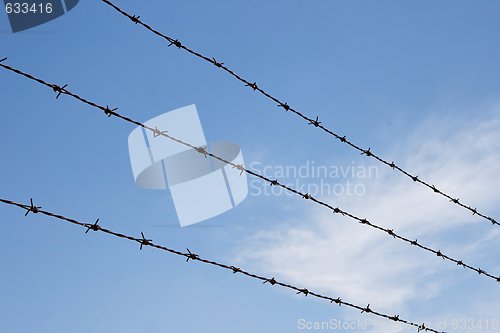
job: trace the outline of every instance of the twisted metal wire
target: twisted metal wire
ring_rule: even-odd
[[[114,116],[128,122],[141,127],[152,132],[154,137],[164,137],[190,148],[206,157],[210,157],[236,168],[241,173],[245,172],[270,184],[270,186],[278,186],[305,199],[313,202],[329,209],[335,214],[346,216],[362,224],[383,232],[389,236],[426,251],[462,267],[475,272],[480,275],[494,280],[500,283],[500,276],[496,276],[478,267],[475,267],[445,254],[441,250],[436,250],[419,242],[398,234],[392,229],[382,227],[371,222],[367,218],[362,218],[318,199],[308,193],[304,193],[296,189],[281,183],[276,179],[272,179],[246,168],[243,165],[234,163],[207,151],[205,147],[198,147],[177,138],[169,134],[168,131],[159,129],[156,127],[153,128],[145,124],[118,113],[116,108],[112,109],[106,105],[105,107],[84,98],[68,90],[67,85],[61,86],[49,83],[41,79],[0,62],[0,66],[8,70],[37,82],[52,89],[56,94],[56,99],[63,95],[67,95],[104,112],[105,115],[109,117]]]
[[[139,249],[141,250],[145,247],[150,247],[165,251],[186,258],[186,262],[193,261],[198,261],[230,271],[235,274],[238,273],[257,280],[263,281],[263,284],[268,284],[272,286],[279,286],[293,291],[297,294],[302,294],[305,296],[310,296],[334,303],[340,306],[343,305],[361,311],[361,313],[366,313],[417,328],[418,332],[423,331],[438,333],[445,333],[425,326],[425,323],[419,324],[403,319],[398,315],[391,316],[375,310],[371,308],[369,304],[365,307],[346,301],[339,297],[335,298],[312,291],[306,288],[302,288],[276,280],[274,277],[270,278],[255,274],[235,266],[220,263],[216,261],[203,258],[187,249],[187,252],[183,252],[154,243],[153,240],[146,238],[142,231],[140,238],[131,236],[110,230],[101,226],[98,219],[93,223],[85,223],[63,215],[44,210],[39,206],[35,206],[32,199],[30,199],[30,204],[24,204],[7,199],[0,198],[0,202],[26,210],[25,217],[30,213],[37,214],[41,214],[66,222],[86,228],[85,234],[92,230],[93,231],[100,232],[131,241],[136,242],[140,245]]]
[[[169,43],[168,47],[174,46],[210,63],[233,77],[244,84],[251,89],[258,92],[275,103],[287,112],[290,112],[301,118],[309,124],[322,130],[341,142],[360,152],[363,155],[374,158],[383,164],[403,174],[415,182],[420,184],[432,190],[433,192],[446,198],[451,202],[488,221],[494,226],[500,226],[500,222],[496,220],[492,217],[480,212],[475,208],[467,204],[460,202],[460,198],[454,197],[442,191],[432,184],[407,171],[393,161],[389,161],[374,153],[370,148],[364,149],[348,139],[345,135],[343,136],[322,125],[318,117],[312,118],[290,106],[289,104],[275,97],[259,86],[256,82],[252,82],[244,78],[222,63],[217,61],[215,57],[209,57],[195,51],[187,46],[178,39],[174,39],[155,29],[140,19],[140,16],[132,15],[123,10],[109,0],[100,0],[111,7],[124,16],[127,17],[134,23],[142,26],[149,31],[165,40]]]

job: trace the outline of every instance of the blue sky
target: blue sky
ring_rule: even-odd
[[[323,124],[405,167],[492,216],[499,217],[500,179],[497,166],[500,161],[500,88],[499,3],[494,1],[365,1],[292,1],[140,2],[116,1],[120,6],[200,52],[214,57],[308,115],[319,117]],[[0,72],[1,137],[0,196],[26,202],[31,196],[46,209],[90,222],[99,217],[102,225],[137,236],[142,231],[151,239],[182,250],[187,247],[202,255],[360,303],[419,322],[447,321],[447,330],[472,332],[480,329],[452,329],[453,320],[475,319],[475,324],[500,320],[499,285],[324,211],[297,197],[251,195],[234,210],[192,227],[180,229],[169,192],[142,190],[135,185],[129,162],[127,137],[134,128],[64,96],[55,101],[53,92],[4,70]],[[138,331],[163,332],[300,332],[298,320],[314,321],[375,319],[221,271],[150,249],[96,233],[85,235],[81,229],[37,216],[23,217],[22,211],[1,205],[0,260],[0,332],[134,332]],[[0,58],[9,57],[8,64],[67,87],[93,101],[119,108],[119,112],[141,121],[189,104],[196,104],[208,141],[226,140],[240,144],[247,165],[298,166],[313,162],[328,167],[379,166],[300,121],[215,68],[164,43],[98,1],[82,1],[72,12],[30,31],[11,34],[6,14],[0,14]],[[350,177],[327,181],[360,183],[365,191],[360,196],[322,194],[324,199],[394,229],[499,275],[498,230],[380,165],[374,177]],[[405,332],[412,331],[376,320],[365,332]],[[321,179],[305,177],[298,184],[319,183]],[[270,187],[249,179],[251,187]],[[295,185],[295,177],[284,177],[286,181]]]

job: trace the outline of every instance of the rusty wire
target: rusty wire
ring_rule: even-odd
[[[183,252],[154,243],[152,239],[147,239],[141,231],[141,238],[131,236],[104,228],[102,225],[98,224],[99,218],[93,223],[85,223],[63,215],[44,210],[39,206],[35,206],[32,199],[30,199],[30,204],[24,204],[7,199],[0,198],[0,202],[26,210],[25,216],[31,213],[44,215],[85,228],[87,233],[91,230],[96,232],[100,232],[138,243],[140,251],[145,247],[150,247],[165,251],[186,258],[186,262],[193,261],[198,261],[230,271],[235,274],[237,273],[263,282],[263,284],[268,284],[272,286],[280,286],[287,289],[292,290],[298,294],[303,294],[305,297],[310,296],[334,303],[340,306],[343,305],[361,311],[361,313],[366,313],[417,328],[418,332],[423,331],[438,333],[445,333],[426,326],[425,323],[419,324],[403,319],[398,315],[391,316],[375,310],[371,308],[369,304],[365,307],[346,301],[339,297],[336,298],[318,293],[305,288],[300,288],[294,285],[278,281],[274,277],[270,278],[258,275],[232,265],[223,264],[216,261],[203,258],[187,249],[187,252]]]
[[[271,179],[263,175],[248,169],[242,165],[229,161],[206,150],[206,147],[198,147],[177,138],[169,134],[167,130],[161,130],[156,127],[153,128],[145,124],[123,115],[117,112],[118,108],[111,109],[109,106],[103,106],[88,100],[66,89],[67,85],[61,86],[49,83],[32,75],[0,62],[0,66],[8,70],[37,82],[52,89],[57,94],[56,99],[61,95],[68,95],[84,103],[102,111],[108,117],[114,116],[125,121],[141,127],[152,132],[155,137],[164,137],[190,148],[206,157],[208,156],[231,166],[242,172],[245,172],[270,184],[270,186],[278,186],[307,200],[311,200],[317,204],[327,208],[335,214],[346,216],[356,221],[360,224],[366,225],[383,232],[389,236],[431,253],[443,259],[454,263],[457,265],[499,282],[500,282],[500,276],[496,276],[480,268],[468,264],[463,261],[444,254],[441,250],[436,250],[410,238],[397,234],[393,229],[385,228],[371,222],[367,218],[362,218],[318,199],[308,193],[304,193],[287,185],[281,183],[276,179]]]
[[[152,27],[140,19],[140,16],[132,15],[123,10],[109,0],[100,0],[111,7],[124,16],[130,19],[134,24],[142,26],[149,31],[165,40],[169,43],[168,47],[174,46],[210,63],[233,77],[254,91],[259,93],[275,103],[287,112],[292,113],[306,121],[308,125],[311,125],[322,130],[331,136],[361,153],[363,155],[374,158],[383,164],[405,175],[416,183],[419,183],[431,190],[435,193],[448,199],[451,203],[455,204],[488,221],[494,226],[500,226],[500,222],[496,220],[492,217],[478,211],[478,209],[461,202],[460,199],[444,192],[432,184],[407,171],[393,161],[389,161],[374,153],[371,148],[365,149],[356,144],[348,139],[345,135],[341,135],[324,126],[320,120],[319,122],[319,117],[313,118],[292,107],[287,103],[273,96],[254,81],[254,83],[246,79],[222,63],[217,61],[215,57],[206,56],[192,49],[178,39],[168,36]]]

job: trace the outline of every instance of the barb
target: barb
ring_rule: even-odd
[[[91,230],[95,231],[99,231],[100,230],[100,226],[98,225],[99,219],[99,217],[94,224],[88,225],[87,230],[84,232],[87,233]]]
[[[59,98],[62,93],[63,95],[63,91],[64,93],[66,86],[67,88],[67,84],[66,84],[63,86],[62,87],[54,84],[53,86],[52,84],[52,88],[55,93],[57,93],[56,98],[57,99]]]
[[[112,117],[111,116],[116,114],[115,112],[118,108],[111,109],[106,105],[105,109],[103,110],[105,115],[108,117]]]
[[[136,240],[139,244],[140,242],[140,250],[142,250],[143,246],[150,246],[152,244],[152,240],[150,239],[146,239],[142,231],[141,233],[141,237],[143,238],[137,239]]]
[[[159,130],[155,125],[155,127],[153,131],[153,137],[155,138],[163,135],[169,132],[167,131],[163,131]]]
[[[230,267],[233,272],[233,274],[240,273],[241,271],[241,269],[237,267],[233,266],[230,266]]]
[[[236,164],[232,167],[235,168],[240,171],[240,175],[242,175],[242,174],[245,170],[244,166],[240,164]]]
[[[25,215],[26,217],[31,211],[33,214],[37,214],[42,207],[40,206],[35,206],[33,202],[32,198],[30,198],[30,204],[29,208],[27,208]]]
[[[200,260],[199,255],[192,253],[189,249],[185,249],[189,252],[188,253],[186,261],[187,263],[190,259],[193,260]]]
[[[197,152],[203,155],[206,159],[208,154],[209,154],[205,147],[196,147],[195,150]]]
[[[276,103],[278,107],[282,108],[287,112],[289,111],[315,127],[319,128],[334,138],[367,156],[375,159],[381,163],[401,173],[414,181],[430,189],[435,193],[440,195],[448,199],[453,203],[490,222],[494,226],[500,226],[500,222],[485,214],[478,212],[476,208],[459,202],[450,195],[438,189],[433,185],[425,181],[418,178],[394,163],[384,159],[380,156],[370,151],[370,149],[366,150],[346,138],[324,126],[318,121],[318,117],[314,119],[288,105],[258,86],[256,82],[251,82],[241,76],[228,67],[224,66],[223,62],[217,62],[215,58],[206,56],[188,47],[177,39],[170,37],[155,29],[143,21],[139,20],[139,16],[131,15],[120,8],[109,0],[100,0],[111,7],[124,16],[129,18],[133,22],[142,26],[149,31],[167,41],[169,44],[168,46],[174,45],[194,56],[204,60],[216,66],[254,91],[257,91],[268,99]]]
[[[142,238],[139,239],[101,227],[95,230],[120,238],[141,243],[141,250],[143,245],[165,251],[175,255],[185,257],[187,262],[190,260],[197,261],[224,269],[232,272],[241,274],[254,279],[259,280],[274,286],[278,286],[295,291],[298,294],[302,294],[329,301],[331,303],[335,303],[359,310],[363,313],[367,313],[383,318],[392,320],[418,329],[423,327],[421,325],[404,319],[400,319],[399,316],[392,316],[370,309],[370,305],[363,307],[338,298],[334,299],[333,297],[313,292],[305,288],[301,288],[278,281],[274,278],[269,278],[252,273],[248,271],[215,261],[203,258],[187,249],[187,253],[181,252],[155,243],[151,240],[146,239],[141,231]],[[37,211],[44,215],[69,223],[88,229],[97,224],[97,222],[93,224],[85,223],[75,219],[67,217],[63,215],[43,210]],[[32,206],[16,202],[11,200],[0,198],[0,202],[27,210]],[[446,333],[440,332],[434,329],[425,327],[423,330],[436,333]]]
[[[423,250],[437,255],[446,260],[454,263],[467,269],[494,280],[500,283],[500,277],[495,276],[481,269],[465,263],[462,261],[444,254],[440,251],[431,248],[420,243],[416,240],[412,240],[396,233],[391,229],[387,229],[371,222],[365,218],[361,218],[353,214],[318,199],[308,193],[304,193],[291,187],[281,183],[277,179],[272,179],[246,168],[242,165],[227,160],[208,151],[202,147],[198,147],[182,140],[176,138],[164,131],[160,131],[156,128],[150,127],[138,121],[132,119],[119,113],[108,108],[88,100],[64,88],[61,93],[72,97],[99,110],[112,112],[115,117],[150,131],[154,134],[164,137],[190,148],[206,157],[210,157],[243,171],[268,183],[273,186],[278,186],[307,200],[309,200],[330,210],[334,213],[349,217],[361,224],[365,225],[383,232],[389,236],[415,246]],[[0,63],[0,67],[7,69],[20,75],[29,78],[52,89],[53,85],[41,79],[4,64]]]

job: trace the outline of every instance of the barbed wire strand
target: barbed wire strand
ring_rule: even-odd
[[[61,86],[49,83],[32,75],[0,62],[0,67],[6,69],[50,88],[57,94],[56,99],[63,95],[68,95],[92,107],[103,111],[105,115],[109,117],[114,116],[128,122],[143,128],[152,132],[154,137],[165,137],[169,139],[192,149],[206,157],[210,157],[236,168],[241,173],[245,172],[270,184],[270,186],[278,186],[305,199],[313,202],[329,209],[334,213],[351,218],[359,223],[383,232],[394,238],[431,253],[448,261],[452,262],[469,270],[476,272],[481,276],[485,276],[500,283],[500,276],[495,276],[480,268],[475,267],[445,254],[439,250],[434,249],[424,245],[417,240],[413,240],[398,234],[392,229],[382,227],[371,222],[368,219],[359,217],[353,214],[331,205],[315,197],[308,193],[304,193],[289,186],[281,183],[276,179],[272,179],[246,168],[242,165],[229,161],[206,150],[206,147],[198,147],[177,138],[169,134],[168,130],[161,130],[156,127],[152,127],[123,115],[117,112],[118,107],[112,109],[107,106],[103,106],[88,100],[66,89],[67,85]]]
[[[323,295],[305,288],[302,288],[276,280],[274,277],[270,278],[258,275],[234,266],[232,266],[215,261],[203,258],[187,249],[187,253],[176,250],[154,243],[153,240],[146,238],[143,232],[141,232],[141,237],[138,238],[107,229],[100,225],[98,219],[93,223],[85,223],[69,217],[44,210],[40,206],[36,206],[31,198],[29,205],[2,198],[0,198],[0,202],[26,210],[25,217],[30,213],[35,214],[41,214],[66,222],[86,228],[85,234],[91,231],[98,231],[120,238],[136,242],[140,244],[140,250],[147,246],[168,252],[186,258],[186,262],[193,261],[197,261],[228,270],[235,274],[238,273],[261,281],[265,284],[269,284],[273,286],[280,286],[294,291],[298,294],[302,294],[305,296],[311,296],[334,303],[356,309],[363,313],[372,314],[379,317],[415,327],[420,331],[427,331],[437,333],[444,333],[425,326],[425,324],[419,324],[403,319],[398,315],[391,316],[375,310],[371,308],[369,304],[365,307],[354,304],[344,300],[340,297],[334,298],[330,296]]]
[[[309,124],[322,130],[341,142],[360,152],[363,155],[374,158],[383,164],[403,174],[415,182],[424,186],[436,193],[446,198],[451,202],[488,221],[494,226],[500,226],[500,222],[470,206],[461,202],[460,198],[454,197],[444,192],[428,182],[407,171],[393,161],[391,162],[374,153],[371,148],[365,149],[350,141],[346,136],[342,136],[326,127],[320,122],[318,116],[314,119],[295,109],[288,104],[273,96],[255,83],[244,78],[222,63],[217,61],[216,58],[206,56],[188,47],[178,39],[170,37],[155,29],[140,19],[140,16],[132,15],[123,10],[109,0],[101,0],[121,14],[127,17],[134,23],[142,26],[151,32],[169,42],[169,46],[173,45],[180,49],[182,49],[193,55],[214,65],[238,80],[254,91],[258,92],[272,101],[285,110],[298,116],[304,120]]]

